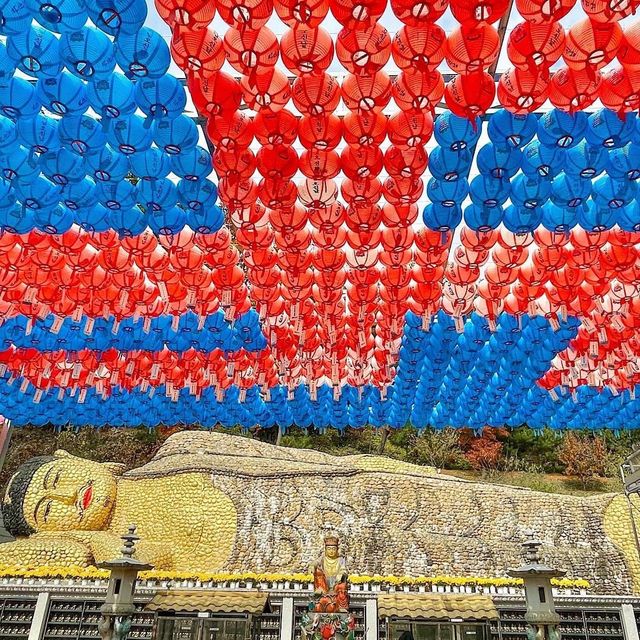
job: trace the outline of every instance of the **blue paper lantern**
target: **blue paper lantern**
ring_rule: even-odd
[[[557,206],[562,207],[574,208],[582,206],[591,194],[591,181],[587,179],[575,176],[568,176],[562,173],[553,180],[551,194],[551,199]]]
[[[541,117],[538,122],[538,139],[542,144],[564,148],[576,147],[584,137],[587,125],[587,115],[581,111],[570,114],[558,109],[552,109]]]
[[[178,207],[172,207],[172,208],[148,212],[149,220],[149,226],[156,234],[171,236],[180,232],[185,226],[187,217],[186,212]]]
[[[174,119],[162,119],[154,123],[153,137],[155,144],[169,155],[176,155],[194,148],[197,146],[199,139],[197,128],[193,119],[183,114]]]
[[[481,127],[473,123],[467,118],[457,116],[450,111],[445,111],[436,118],[434,125],[434,136],[441,147],[449,149],[453,151],[457,151],[474,147],[481,133]]]
[[[120,73],[114,73],[104,78],[97,78],[87,86],[87,97],[93,109],[104,118],[113,119],[132,114],[136,111],[136,104],[134,94],[135,86],[130,80]]]
[[[88,17],[81,0],[27,0],[30,8],[36,20],[45,28],[58,33],[69,32],[75,31],[81,29],[86,22]]]
[[[21,179],[27,182],[40,174],[39,156],[35,154],[29,149],[22,146],[18,146],[10,149],[6,155],[0,155],[0,170],[3,177],[9,180]]]
[[[17,127],[18,135],[21,143],[33,152],[43,154],[60,147],[60,140],[58,135],[59,125],[59,121],[53,120],[52,118],[40,115],[29,118],[22,118],[18,120]]]
[[[84,230],[90,232],[100,232],[110,230],[110,210],[100,203],[98,203],[90,207],[79,209],[74,212],[75,222]]]
[[[607,176],[602,176],[593,182],[593,200],[597,208],[617,209],[625,206],[631,202],[636,196],[638,188],[635,182],[627,180],[617,180]]]
[[[506,146],[502,147],[498,146],[493,143],[487,143],[479,150],[476,160],[478,168],[481,174],[488,175],[497,179],[514,177],[521,165],[522,153],[519,149]]]
[[[167,72],[170,64],[170,54],[168,45],[158,33],[147,27],[143,27],[138,31],[130,35],[121,35],[116,42],[116,59],[118,64],[128,77],[145,78],[159,78]]]
[[[585,138],[588,143],[594,146],[600,146],[611,149],[623,147],[630,142],[635,131],[636,119],[634,114],[625,114],[624,120],[616,112],[603,108],[588,116],[587,128],[585,134]]]
[[[14,74],[15,72],[15,63],[8,53],[4,43],[0,43],[0,85],[5,85]]]
[[[118,182],[125,178],[129,171],[129,163],[126,156],[116,151],[107,143],[105,146],[86,156],[86,162],[91,174],[97,182]]]
[[[8,232],[18,234],[23,234],[28,233],[35,228],[34,211],[19,204],[15,204],[13,207],[6,209],[0,209],[0,227]]]
[[[222,211],[218,206],[211,205],[206,207],[201,207],[197,209],[189,209],[187,216],[187,223],[189,227],[198,233],[209,234],[214,233],[221,229],[224,223],[224,215]]]
[[[640,231],[640,204],[635,200],[629,204],[616,210],[615,215],[618,226],[625,231],[630,232],[636,232]]]
[[[97,184],[97,193],[99,201],[109,209],[112,210],[124,209],[125,210],[133,208],[137,204],[138,198],[138,189],[128,181],[124,180],[117,182],[101,182]]]
[[[599,208],[593,201],[589,201],[586,206],[578,210],[578,224],[585,230],[589,232],[601,232],[612,228],[616,223],[617,209],[611,209]]]
[[[485,207],[472,204],[465,208],[464,213],[464,219],[467,226],[471,229],[478,232],[486,232],[497,228],[503,220],[503,211],[501,206],[491,207]]]
[[[110,145],[124,155],[129,155],[147,150],[152,145],[152,130],[146,126],[144,119],[136,114],[133,114],[115,119],[109,129],[107,136]]]
[[[70,229],[74,222],[74,215],[68,208],[61,204],[59,204],[54,207],[49,209],[39,209],[35,211],[34,218],[37,228],[49,234],[60,234],[64,233]]]
[[[174,76],[164,75],[159,78],[143,78],[136,83],[135,90],[135,99],[138,106],[148,117],[162,119],[174,119],[183,113],[186,103],[186,96],[184,88]]]
[[[166,178],[155,180],[144,180],[139,183],[139,198],[140,202],[150,213],[169,210],[176,205],[178,196],[175,184]]]
[[[87,26],[80,29],[63,35],[60,42],[61,48],[61,56],[66,67],[73,74],[83,79],[90,79],[111,74],[114,70],[116,61],[113,44],[106,35],[94,27]]]
[[[42,78],[38,80],[36,91],[37,98],[44,107],[53,113],[60,116],[73,115],[81,115],[85,112],[89,105],[86,94],[84,82],[64,71],[54,78]]]
[[[80,155],[84,156],[98,152],[105,145],[106,139],[101,126],[97,121],[88,116],[71,116],[60,120],[59,133],[61,141],[68,147]]]
[[[426,205],[423,214],[423,220],[425,225],[430,229],[444,233],[454,229],[458,226],[462,219],[462,211],[460,206],[450,207],[444,207],[437,203]]]
[[[14,184],[17,196],[24,207],[34,210],[49,210],[56,206],[60,201],[61,191],[61,187],[56,185],[44,176],[40,176],[28,182],[22,181],[15,181]]]
[[[138,177],[144,180],[153,180],[166,177],[171,170],[171,164],[170,157],[160,149],[154,146],[144,151],[130,155],[129,160],[131,172]]]
[[[623,147],[611,150],[608,154],[608,160],[607,173],[611,178],[618,179],[637,180],[640,176],[640,146],[630,143]]]
[[[543,178],[552,178],[557,175],[563,170],[566,152],[561,147],[551,147],[543,145],[537,141],[532,141],[526,145],[522,151],[522,157],[521,168],[523,173],[528,176],[539,176]]]
[[[489,119],[487,132],[490,139],[497,147],[502,148],[506,147],[514,149],[522,147],[531,141],[537,132],[537,119],[534,114],[520,115],[511,113],[505,109],[498,109]]]
[[[108,217],[110,227],[117,231],[120,237],[131,237],[139,235],[147,229],[148,225],[148,216],[136,208],[125,209],[125,208],[111,210]]]
[[[0,110],[3,115],[14,120],[32,117],[39,113],[41,105],[36,94],[36,89],[31,83],[24,79],[19,77],[11,77],[6,84],[0,83]]]
[[[90,178],[86,177],[80,181],[75,183],[70,182],[63,187],[60,198],[67,208],[73,211],[80,209],[91,207],[98,202],[98,195],[96,191],[96,183]]]
[[[197,181],[191,181],[182,179],[178,182],[177,189],[179,201],[184,205],[184,207],[197,212],[201,210],[215,205],[218,195],[218,191],[216,185],[208,179]]]
[[[436,147],[429,157],[429,169],[433,177],[438,179],[450,181],[466,178],[470,170],[472,159],[469,150],[453,151],[440,147]]]
[[[543,207],[528,208],[509,205],[504,212],[503,223],[506,228],[511,232],[515,234],[529,233],[535,231],[541,223],[543,218]]]
[[[147,14],[147,8],[145,0],[96,0],[87,3],[87,10],[91,19],[97,27],[106,33],[113,36],[119,36],[123,34],[134,34],[141,29],[144,24]]]
[[[568,175],[577,176],[590,179],[600,175],[605,169],[607,165],[608,154],[604,147],[595,147],[588,144],[583,140],[579,144],[572,148],[566,150],[564,170]]]
[[[41,170],[53,183],[63,186],[70,182],[78,182],[85,178],[86,174],[86,170],[84,161],[82,157],[64,148],[60,148],[54,151],[50,151],[43,155],[41,159]]]
[[[433,178],[427,182],[427,194],[432,203],[439,203],[443,206],[448,207],[454,206],[462,203],[469,193],[469,185],[466,179],[463,178],[455,181],[451,181],[437,180]]]
[[[212,168],[212,163],[210,153],[201,147],[196,148],[186,151],[178,155],[171,157],[171,164],[173,173],[188,180],[198,180],[206,178],[211,172]]]
[[[518,206],[522,206],[528,208],[532,208],[543,205],[548,199],[551,193],[551,182],[538,177],[528,177],[520,173],[511,183],[511,193],[510,195],[512,203]]]
[[[25,33],[29,28],[31,24],[33,16],[32,6],[25,0],[4,0],[0,6],[0,34],[9,36],[12,35],[20,35]]]
[[[59,44],[57,38],[50,32],[37,25],[33,25],[23,31],[9,36],[7,40],[7,53],[15,61],[18,68],[26,74],[35,78],[56,76],[62,69],[59,52]]]
[[[470,182],[470,194],[472,202],[479,207],[486,208],[500,207],[504,204],[509,196],[510,190],[510,182],[506,179],[498,179],[488,176],[478,175]]]

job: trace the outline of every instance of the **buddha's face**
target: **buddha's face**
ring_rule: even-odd
[[[37,470],[26,489],[23,507],[25,519],[35,531],[100,530],[106,527],[115,500],[117,483],[111,466],[75,457],[63,452],[58,452],[53,461],[46,463]]]
[[[332,559],[336,559],[339,555],[338,545],[333,543],[327,543],[325,546],[325,552],[328,558]]]

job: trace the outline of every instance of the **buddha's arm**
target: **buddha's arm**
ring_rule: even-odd
[[[18,566],[26,568],[36,568],[44,565],[61,567],[74,566],[86,566],[93,563],[92,551],[86,544],[73,539],[64,532],[50,532],[37,534],[0,545],[0,565],[11,566]]]

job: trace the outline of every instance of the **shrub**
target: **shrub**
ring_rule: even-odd
[[[585,489],[598,478],[606,475],[609,464],[609,455],[603,438],[599,436],[581,435],[569,431],[564,437],[559,452],[558,458],[565,466],[565,474],[577,477]]]

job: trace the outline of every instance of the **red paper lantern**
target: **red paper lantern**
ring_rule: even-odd
[[[577,71],[564,67],[555,73],[550,83],[549,100],[558,108],[571,113],[588,108],[596,100],[601,79],[598,73],[594,76],[588,70]]]
[[[225,59],[225,54],[222,40],[216,32],[210,29],[201,29],[195,30],[187,28],[175,27],[171,41],[171,52],[174,60],[185,73],[192,73],[203,77],[211,75],[221,68]]]
[[[274,6],[278,15],[283,22],[292,29],[298,26],[305,26],[309,28],[314,28],[320,25],[327,14],[329,9],[329,4],[328,0],[274,0]]]
[[[249,147],[253,140],[254,128],[253,122],[245,115],[235,110],[229,117],[223,116],[212,116],[208,118],[206,130],[209,138],[213,144],[220,149],[226,150],[230,150]]]
[[[241,29],[259,29],[267,23],[273,12],[273,5],[272,0],[216,0],[219,15],[229,26]]]
[[[300,122],[299,129],[299,135],[300,143],[308,149],[331,150],[336,148],[341,141],[343,125],[341,120],[337,116],[331,115],[309,115],[303,117]]]
[[[202,78],[194,76],[188,79],[188,87],[197,111],[203,116],[225,116],[229,117],[239,108],[242,98],[242,92],[239,84],[233,77],[219,70],[210,76]]]
[[[453,71],[463,74],[468,74],[480,71],[488,67],[496,60],[500,50],[500,38],[496,29],[486,22],[479,24],[464,24],[449,35],[446,41],[445,50],[445,55],[447,62]]]
[[[510,0],[450,0],[450,8],[455,18],[462,24],[491,23],[495,23],[503,16],[510,4]]]
[[[354,180],[371,177],[377,177],[381,172],[383,165],[383,156],[379,146],[368,145],[370,146],[345,147],[341,154],[341,159],[342,171],[347,178]]]
[[[386,179],[383,184],[383,194],[388,203],[395,205],[416,203],[422,196],[424,187],[421,179],[409,177],[407,178],[393,176]]]
[[[353,179],[345,179],[341,185],[341,193],[343,198],[349,205],[360,206],[369,206],[377,203],[381,197],[381,181],[376,177],[371,176]]]
[[[478,72],[473,74],[457,76],[447,84],[445,91],[445,101],[450,110],[455,114],[461,117],[466,117],[473,120],[479,115],[484,114],[491,105],[495,95],[495,84],[493,79],[487,72]]]
[[[392,89],[391,81],[388,75],[384,72],[380,71],[370,76],[357,76],[350,74],[344,80],[342,86],[342,97],[344,102],[348,109],[359,112],[380,111],[389,103],[391,97]]]
[[[233,150],[229,151],[221,150],[217,150],[213,156],[213,165],[219,177],[223,177],[231,179],[246,179],[251,178],[256,168],[256,158],[250,149],[245,148],[241,150]]]
[[[298,168],[298,157],[296,151],[289,145],[279,144],[262,146],[258,152],[257,157],[257,167],[262,176],[266,178],[288,180],[294,176]]]
[[[314,148],[304,151],[300,157],[300,161],[299,166],[300,170],[306,177],[317,180],[321,180],[330,179],[336,177],[340,171],[340,158],[336,152],[332,150],[322,150]]]
[[[588,70],[593,77],[596,70],[602,68],[614,58],[621,43],[623,34],[620,25],[615,22],[603,23],[587,19],[573,25],[566,35],[566,44],[563,57],[568,67],[576,71]]]
[[[541,74],[520,69],[512,69],[502,74],[499,80],[497,94],[500,104],[512,113],[519,114],[532,113],[542,106],[549,96],[550,84]]]
[[[593,20],[599,22],[607,22],[618,21],[630,15],[635,13],[638,4],[637,0],[581,0],[582,7],[589,17]]]
[[[293,101],[296,107],[302,114],[315,115],[332,114],[339,102],[340,98],[340,87],[338,82],[333,76],[326,73],[316,75],[307,75],[297,78],[293,84],[292,93]]]
[[[538,70],[547,71],[562,55],[565,45],[565,33],[561,24],[557,22],[552,22],[537,24],[525,21],[516,25],[509,35],[507,43],[507,54],[511,62],[518,68],[534,73]]]
[[[228,62],[235,70],[251,79],[258,75],[266,73],[274,68],[278,60],[279,54],[279,47],[276,35],[269,29],[263,26],[259,29],[245,29],[241,30],[234,28],[227,29],[224,38],[224,46]]]
[[[425,149],[421,146],[406,148],[390,145],[384,155],[384,165],[390,176],[406,178],[416,178],[421,176],[426,169],[428,162],[428,157]]]
[[[622,41],[618,49],[617,54],[618,61],[622,64],[624,68],[633,71],[640,70],[640,22],[636,21],[624,30]]]
[[[449,4],[449,0],[391,0],[391,6],[393,11],[397,18],[407,25],[412,26],[420,26],[428,22],[435,22],[444,14]]]
[[[428,22],[416,27],[403,26],[396,34],[392,42],[392,56],[397,66],[401,69],[411,69],[422,72],[435,71],[444,58],[445,52],[446,34],[440,26]]]
[[[364,26],[368,26],[376,22],[383,14],[386,7],[386,0],[330,0],[330,8],[333,15],[337,21],[347,28],[355,28]]]
[[[640,109],[640,69],[633,71],[618,67],[607,72],[603,77],[599,90],[599,96],[604,106],[620,114],[636,111]]]
[[[321,209],[329,207],[337,202],[338,188],[334,180],[330,179],[322,180],[316,180],[307,178],[302,183],[298,185],[298,198],[302,204],[311,209]]]
[[[293,206],[297,198],[297,189],[295,183],[290,180],[285,180],[279,178],[266,178],[260,181],[258,188],[258,196],[263,204],[267,207],[273,208]]]
[[[345,116],[343,120],[343,133],[345,141],[350,145],[378,145],[382,143],[386,135],[387,127],[387,120],[385,116],[378,112],[369,112],[360,113],[350,113]]]
[[[343,29],[339,32],[336,43],[336,51],[338,58],[347,71],[356,75],[371,75],[383,69],[391,54],[391,39],[387,30],[377,23],[365,29]]]
[[[516,0],[516,8],[519,14],[526,20],[535,24],[547,22],[558,21],[570,12],[577,0]]]
[[[258,112],[263,109],[270,110],[275,112],[284,108],[291,96],[291,88],[287,77],[284,73],[277,69],[273,69],[269,72],[258,76],[252,80],[245,77],[241,78],[241,85],[243,96],[248,107]]]
[[[283,62],[288,69],[296,75],[301,75],[326,71],[333,58],[334,46],[330,35],[324,30],[320,28],[308,28],[304,26],[300,26],[288,31],[281,37],[280,48]]]
[[[393,97],[399,108],[404,111],[415,110],[425,110],[429,109],[433,111],[442,99],[445,89],[443,77],[438,71],[424,72],[407,69],[398,75],[393,86]]]
[[[395,145],[401,146],[405,145],[411,147],[419,145],[425,145],[431,137],[433,132],[433,118],[430,112],[417,110],[410,111],[402,111],[392,116],[389,121],[388,128],[390,141]]]

